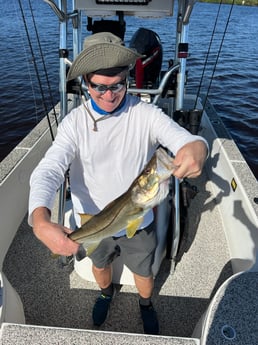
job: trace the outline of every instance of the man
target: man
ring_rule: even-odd
[[[83,50],[74,61],[68,73],[68,81],[83,75],[91,98],[67,115],[59,126],[55,141],[31,176],[31,185],[29,209],[29,222],[33,227],[35,235],[54,253],[67,256],[77,253],[79,245],[65,236],[72,231],[62,225],[51,222],[51,212],[56,192],[64,178],[65,173],[69,167],[71,194],[76,225],[80,227],[79,213],[96,214],[112,201],[125,192],[144,167],[160,144],[166,147],[175,154],[174,164],[178,167],[173,173],[177,178],[195,177],[200,174],[207,155],[207,144],[201,137],[192,135],[175,123],[157,107],[140,101],[139,98],[126,94],[127,75],[140,55],[133,50],[126,48],[119,38],[110,33],[99,33],[86,38]],[[93,273],[101,291],[94,306],[92,316],[95,325],[100,325],[105,321],[114,292],[111,263],[116,255],[121,255],[124,262],[134,274],[135,285],[139,293],[139,305],[145,334],[158,334],[159,326],[156,313],[151,302],[153,287],[153,280],[151,268],[156,244],[155,232],[153,228],[153,212],[149,211],[146,215],[136,235],[131,239],[127,239],[124,235],[123,229],[112,238],[104,239],[91,256],[93,264]]]

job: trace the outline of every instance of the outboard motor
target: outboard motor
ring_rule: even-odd
[[[131,40],[128,47],[136,49],[139,54],[145,55],[142,59],[138,59],[134,68],[130,71],[130,76],[135,79],[136,88],[146,88],[156,83],[158,78],[160,74],[162,63],[162,59],[163,55],[161,42],[159,36],[153,31],[145,28],[141,28],[136,31]]]

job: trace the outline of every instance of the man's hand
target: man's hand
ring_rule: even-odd
[[[174,164],[179,167],[173,171],[173,175],[179,179],[186,178],[193,178],[198,176],[201,174],[203,166],[206,160],[208,151],[205,142],[201,141],[202,140],[198,140],[187,144],[182,147],[177,153],[174,160]]]
[[[70,229],[58,224],[52,223],[50,219],[50,213],[48,209],[44,207],[40,207],[35,209],[32,215],[33,229],[35,236],[44,244],[49,248],[52,253],[61,255],[65,256],[69,256],[73,254],[76,254],[79,248],[79,244],[78,244],[70,239],[66,236],[72,232]]]

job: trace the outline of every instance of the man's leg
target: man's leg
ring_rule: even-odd
[[[140,297],[139,302],[141,316],[143,321],[143,325],[144,331],[147,334],[155,334],[155,335],[159,334],[159,325],[156,312],[153,307],[151,300],[154,284],[154,280],[152,276],[148,277],[143,277],[136,274],[134,274],[134,278],[136,287],[138,291]]]
[[[106,319],[114,291],[112,280],[112,266],[111,264],[114,258],[119,254],[119,250],[115,241],[111,238],[105,238],[100,244],[90,257],[92,261],[92,271],[96,281],[99,286],[101,290],[100,294],[95,303],[92,314],[93,322],[95,325],[100,326]]]
[[[112,266],[110,265],[104,268],[97,268],[96,266],[92,265],[92,271],[95,278],[97,284],[99,285],[100,289],[106,289],[111,284],[112,280]]]
[[[153,290],[154,282],[154,281],[152,276],[148,277],[145,277],[134,274],[135,285],[137,289],[140,296],[146,299],[147,298],[151,298]]]
[[[124,263],[134,274],[135,285],[138,291],[140,297],[139,302],[141,316],[143,323],[144,332],[147,334],[159,334],[159,325],[156,312],[153,307],[151,300],[154,284],[154,280],[152,274],[152,267],[156,243],[155,224],[154,222],[145,229],[140,231],[131,239],[124,237],[118,240],[118,243],[121,249],[121,256]]]
[[[110,304],[112,300],[114,290],[112,280],[112,266],[110,265],[104,268],[97,268],[93,264],[92,269],[95,279],[101,290],[101,292],[99,296],[96,300],[95,304],[93,308],[92,315],[94,325],[99,326],[104,323],[107,317]]]

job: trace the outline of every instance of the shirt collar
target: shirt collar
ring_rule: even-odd
[[[92,98],[91,99],[91,103],[92,107],[98,114],[103,115],[108,115],[113,114],[118,111],[119,111],[125,106],[126,100],[126,94],[125,96],[122,100],[118,107],[116,108],[111,112],[109,112],[105,111],[98,106]]]

